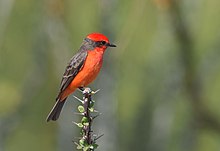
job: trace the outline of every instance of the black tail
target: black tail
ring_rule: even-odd
[[[65,99],[61,101],[59,100],[57,100],[55,104],[47,117],[46,121],[49,122],[51,120],[56,121],[58,119],[61,112],[63,106],[66,100],[66,97]]]

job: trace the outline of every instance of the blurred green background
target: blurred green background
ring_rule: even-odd
[[[45,118],[53,105],[59,88],[59,84],[66,64],[79,47],[84,37],[91,32],[101,32],[108,36],[111,42],[117,45],[117,49],[107,49],[104,60],[104,67],[96,81],[91,86],[92,90],[102,89],[94,98],[96,102],[96,107],[102,114],[93,124],[95,133],[104,135],[98,142],[99,146],[98,151],[220,151],[220,42],[220,0],[214,0],[124,0],[0,0],[0,136],[0,151],[30,151],[75,150],[75,146],[72,141],[79,135],[79,129],[71,122],[80,119],[74,113],[77,109],[78,102],[71,96],[57,122],[46,123]],[[77,91],[74,95],[82,97]]]

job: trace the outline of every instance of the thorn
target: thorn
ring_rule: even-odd
[[[98,113],[98,114],[92,117],[92,119],[94,119],[101,115],[103,113]]]
[[[93,139],[95,140],[95,141],[99,139],[103,136],[105,135],[103,134]]]
[[[84,102],[84,101],[73,95],[73,97],[83,104]]]
[[[98,113],[100,112],[94,109],[95,114],[96,113]],[[102,114],[101,112],[100,114]]]
[[[72,142],[76,145],[79,146],[79,144],[75,141]]]
[[[78,123],[77,123],[73,121],[72,122],[72,123],[78,126]]]
[[[78,139],[76,140],[83,138],[81,137],[74,137],[74,139]],[[77,142],[73,140],[71,140],[74,142]]]
[[[101,90],[99,89],[95,91],[90,92],[92,93],[90,94],[95,94]]]
[[[82,113],[74,112],[75,115],[84,115],[84,113]]]
[[[79,127],[79,124],[81,124],[81,123],[77,123],[73,121],[72,122],[72,123]]]

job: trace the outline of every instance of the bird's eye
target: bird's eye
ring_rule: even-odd
[[[104,45],[107,43],[105,41],[101,41],[101,44]]]

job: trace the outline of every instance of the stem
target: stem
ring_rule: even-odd
[[[89,88],[84,88],[86,89],[81,89],[84,96],[82,101],[79,98],[75,97],[76,98],[80,101],[82,105],[77,106],[80,113],[77,114],[83,115],[83,116],[80,123],[73,122],[77,125],[77,126],[81,128],[81,135],[82,135],[78,143],[75,142],[76,145],[77,143],[77,149],[79,149],[85,151],[93,151],[99,146],[96,144],[96,140],[100,137],[94,137],[94,136],[91,126],[92,128],[92,123],[94,118],[98,116],[100,114],[92,116],[94,115],[91,114],[96,110],[93,109],[94,101],[93,101],[91,96],[97,92],[99,91],[94,92]]]
[[[86,135],[82,136],[85,138],[87,144],[90,145],[92,144],[91,131],[92,133],[91,129],[92,123],[92,117],[90,115],[90,111],[89,109],[90,103],[92,100],[91,96],[92,94],[91,95],[92,92],[90,88],[85,88],[84,92],[83,90],[84,98],[84,103],[83,105],[85,110],[84,114],[84,118],[85,116],[88,120],[88,125],[84,125],[83,128],[84,133],[82,133]]]

